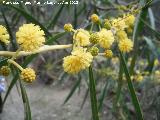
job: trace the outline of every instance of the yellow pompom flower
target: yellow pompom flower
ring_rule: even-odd
[[[160,75],[160,71],[158,70],[156,70],[155,73],[156,75]]]
[[[122,30],[120,30],[116,32],[116,34],[118,41],[121,41],[128,38],[126,32]]]
[[[117,31],[118,30],[124,30],[127,26],[125,23],[124,19],[119,17],[120,18],[115,19],[114,18],[111,22],[112,27]]]
[[[78,48],[76,49],[73,51],[72,51],[71,55],[63,58],[63,65],[64,71],[71,74],[75,74],[81,71],[82,70],[83,70],[89,67],[93,59],[93,57],[90,52],[87,52],[86,49],[82,48]]]
[[[91,17],[91,21],[94,23],[99,23],[100,22],[99,17],[97,14],[92,14]]]
[[[160,83],[160,70],[156,70],[154,74],[155,79],[156,77],[155,82],[156,82]]]
[[[41,29],[38,25],[30,24],[23,24],[19,29],[17,33],[16,34],[18,44],[19,44],[24,51],[33,51],[38,49],[42,46],[45,41],[45,39],[44,35],[45,35],[43,30],[41,30]]]
[[[27,68],[23,69],[20,76],[22,80],[28,83],[30,83],[36,79],[36,75],[34,70],[30,68]]]
[[[73,40],[74,39],[76,44],[80,46],[86,46],[90,44],[89,40],[90,36],[89,32],[83,29],[80,29],[76,30],[76,31],[73,36]]]
[[[64,25],[64,30],[68,32],[70,32],[74,29],[73,28],[72,24],[69,23]]]
[[[10,42],[9,39],[9,35],[6,28],[4,26],[0,25],[0,41],[6,44],[8,44]]]
[[[113,57],[113,53],[112,50],[105,50],[105,56],[108,58],[112,58]]]
[[[135,20],[135,16],[131,14],[127,14],[129,15],[126,15],[123,17],[126,25],[129,27],[133,27]]]
[[[7,66],[2,66],[0,70],[1,75],[6,76],[8,76],[10,72],[10,68]]]
[[[134,80],[137,82],[141,82],[145,79],[144,78],[141,74],[137,74],[136,76],[135,74]]]
[[[121,52],[130,52],[133,48],[133,43],[130,39],[126,39],[121,41],[120,41],[118,45],[119,48]]]
[[[154,65],[157,66],[159,65],[159,60],[157,59],[154,60]]]
[[[99,33],[98,31],[98,33],[100,37],[99,43],[102,48],[109,49],[113,43],[114,42],[114,38],[113,34],[111,30],[102,29]]]

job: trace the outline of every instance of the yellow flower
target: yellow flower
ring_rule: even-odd
[[[159,65],[159,60],[157,59],[154,60],[154,65],[157,66]]]
[[[94,23],[99,23],[100,19],[99,21],[99,18],[97,14],[92,14],[91,17],[91,21]]]
[[[9,35],[5,27],[1,25],[0,26],[0,41],[6,44],[8,44],[10,42],[9,39]]]
[[[85,51],[87,50],[82,48],[78,48],[74,50],[71,54],[72,55],[63,58],[63,65],[64,71],[71,74],[75,74],[81,71],[82,70],[83,70],[89,67],[93,59],[93,55],[92,57],[91,53]]]
[[[111,22],[111,24],[115,30],[123,30],[127,27],[123,18],[116,18],[118,19],[113,19]]]
[[[144,78],[141,74],[139,74],[134,77],[134,78],[136,82],[142,82]]]
[[[2,66],[0,70],[1,75],[6,76],[8,76],[10,72],[10,68],[7,66]]]
[[[68,32],[70,32],[74,29],[73,28],[72,24],[69,23],[64,25],[64,30]]]
[[[129,27],[133,27],[135,20],[135,16],[131,14],[127,14],[129,15],[125,15],[123,18],[125,22],[125,24]]]
[[[112,58],[113,54],[112,50],[105,50],[105,56],[108,58]]]
[[[113,34],[111,30],[102,29],[99,33],[98,31],[99,37],[100,35],[100,39],[99,43],[102,48],[104,48],[109,49],[113,43],[114,42],[114,38]]]
[[[80,29],[76,30],[76,31],[73,36],[73,38],[75,41],[77,45],[82,46],[86,46],[90,44],[89,40],[90,36],[89,32],[83,29]]]
[[[160,71],[158,70],[156,70],[155,73],[155,75],[160,75]]]
[[[22,70],[21,75],[21,79],[25,81],[26,82],[30,83],[36,79],[36,75],[34,70],[30,68],[26,68]]]
[[[120,41],[118,45],[119,48],[121,52],[130,52],[133,48],[133,43],[130,39],[126,39],[121,41]]]
[[[40,30],[42,29],[38,26],[33,24],[22,24],[24,25],[20,27],[18,32],[16,34],[18,44],[19,44],[24,51],[33,51],[38,49],[42,46],[45,41],[44,35],[45,35],[43,30]]]
[[[126,32],[122,30],[120,30],[116,32],[116,34],[118,41],[121,41],[127,38],[128,38]]]
[[[155,80],[154,78],[155,82],[160,83],[160,70],[156,70],[154,74]]]

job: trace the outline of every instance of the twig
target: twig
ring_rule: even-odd
[[[32,52],[28,52],[22,51],[19,52],[17,57],[24,56],[26,56],[39,53],[50,51],[54,50],[61,49],[71,48],[72,46],[72,44],[67,44],[69,45],[52,45],[48,46],[50,45],[45,45],[41,47],[41,48],[37,50]],[[5,51],[0,51],[0,56],[11,56],[11,57],[15,55],[16,53],[17,52]]]

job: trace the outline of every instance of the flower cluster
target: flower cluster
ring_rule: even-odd
[[[8,63],[11,64],[11,63],[15,65],[15,66],[21,70],[21,79],[29,83],[35,80],[36,76],[35,71],[33,69],[29,68],[23,69],[19,64],[14,61],[13,61],[17,56],[20,51],[18,50],[22,50],[26,52],[34,52],[34,51],[39,49],[44,44],[45,40],[45,34],[43,30],[41,30],[40,26],[36,25],[31,23],[32,24],[23,24],[16,33],[16,40],[20,47],[12,57],[12,58],[8,60]],[[1,25],[0,26],[0,41],[3,43],[8,44],[9,42],[9,36],[7,32],[6,28]],[[0,74],[3,76],[8,76],[10,72],[10,70],[9,66],[2,66],[0,69]],[[71,27],[69,24],[69,29],[70,31]]]
[[[4,26],[0,25],[0,41],[5,44],[9,44],[10,40],[9,42],[9,35],[6,28]]]
[[[63,61],[63,65],[64,71],[70,73],[74,74],[79,72],[89,67],[94,57],[98,55],[100,50],[103,50],[104,54],[103,55],[110,59],[113,55],[112,48],[113,44],[119,44],[117,45],[116,45],[120,51],[125,53],[130,52],[133,48],[133,44],[132,40],[128,38],[127,32],[127,28],[133,28],[134,20],[135,22],[135,17],[132,15],[124,15],[123,17],[119,17],[115,19],[110,20],[105,18],[104,22],[100,20],[98,15],[94,14],[91,17],[92,25],[97,24],[99,25],[100,29],[99,31],[92,31],[92,29],[89,31],[86,30],[81,28],[76,30],[74,30],[71,24],[65,24],[64,26],[64,30],[69,32],[73,32],[73,49],[71,53],[71,55],[64,57]]]

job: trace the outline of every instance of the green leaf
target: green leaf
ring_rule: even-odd
[[[126,93],[124,93],[127,91],[122,92],[122,94],[120,98],[120,106],[125,114],[123,115],[125,115],[125,119],[127,120],[131,120],[131,113],[129,109],[128,108],[127,103],[125,99],[125,97]]]
[[[158,59],[158,52],[155,46],[150,38],[146,37],[144,37],[144,39],[148,45],[150,50],[148,53],[148,64],[146,68],[146,70],[150,72],[151,73],[153,69],[154,65],[155,58],[157,57]],[[152,53],[154,54],[149,54]],[[151,51],[151,52],[150,53],[150,51]]]
[[[132,75],[134,71],[134,67],[136,62],[137,56],[139,54],[137,54],[139,46],[138,41],[138,37],[142,31],[144,26],[144,24],[141,20],[141,19],[145,20],[147,15],[148,9],[148,8],[146,5],[140,12],[136,19],[135,25],[134,28],[132,40],[134,41],[133,54],[134,52],[130,67],[130,74]],[[149,0],[141,0],[140,2],[141,6],[145,5],[148,1]]]
[[[34,23],[35,24],[39,25],[41,28],[45,33],[46,34],[50,36],[52,36],[50,32],[37,20],[28,13],[25,11],[19,8],[12,5],[6,5],[11,8],[12,8],[18,12],[23,16],[29,21]]]
[[[7,99],[9,94],[13,87],[16,83],[19,77],[19,76],[18,72],[14,77],[9,86],[6,93],[3,101],[3,105],[4,105]]]
[[[3,50],[7,51],[7,49],[6,45],[2,42],[0,40],[0,45],[2,46]]]
[[[99,97],[99,102],[98,111],[101,111],[103,106],[103,102],[106,96],[109,89],[111,83],[107,81],[106,81],[105,85],[101,92],[100,99]]]
[[[80,77],[75,84],[68,95],[64,101],[63,105],[67,103],[68,101],[72,96],[80,84],[81,82],[81,77]]]
[[[8,21],[3,10],[1,8],[1,12],[5,22],[8,33],[9,33],[11,42],[14,49],[15,51],[17,48],[15,41],[14,43],[14,38],[11,31],[12,31],[10,28]]]
[[[153,34],[154,32],[155,38],[156,36],[159,40],[160,38],[160,33],[154,29],[146,22],[142,19],[141,20],[148,29],[149,27],[149,31],[150,29]]]
[[[30,106],[27,94],[24,86],[22,82],[21,81],[20,79],[19,81],[20,86],[22,97],[23,103],[25,111],[25,120],[32,120],[32,118]]]
[[[148,8],[148,12],[151,25],[151,26],[154,30],[156,28],[155,25],[155,18],[153,14],[153,12],[151,8]]]
[[[118,85],[116,93],[116,97],[113,104],[113,111],[115,111],[117,106],[117,104],[121,95],[123,82],[122,80],[123,78],[123,69],[122,62],[120,62],[119,69],[119,74],[118,81]]]
[[[7,62],[8,58],[3,59],[1,60],[0,58],[0,67],[2,67],[2,66],[7,64]]]
[[[92,119],[95,120],[99,120],[98,109],[97,104],[96,89],[95,82],[93,74],[92,68],[90,65],[89,70],[89,82],[90,96],[91,103],[92,113]]]
[[[50,45],[58,39],[65,35],[67,32],[59,32],[61,33],[57,33],[48,39],[46,42],[47,45]]]
[[[145,36],[144,35],[144,39],[148,45],[150,50],[151,50],[156,57],[158,57],[158,55],[156,47],[150,38],[149,38]]]
[[[73,22],[74,28],[77,28],[77,18],[78,20],[77,11],[77,6],[74,6],[74,21]]]
[[[29,63],[33,61],[33,59],[37,57],[38,55],[39,54],[34,54],[26,57],[24,63],[23,61],[22,67],[24,67],[25,68]]]
[[[132,101],[133,104],[136,112],[137,118],[139,120],[143,120],[143,116],[140,105],[139,104],[138,98],[137,98],[134,87],[131,80],[130,74],[125,61],[123,54],[120,52],[120,59],[122,63],[124,72],[126,77],[128,86],[130,93]]]
[[[89,88],[87,88],[87,89],[84,96],[80,109],[81,110],[82,110],[85,103],[87,99],[89,91]]]
[[[63,5],[61,5],[59,9],[58,8],[57,12],[53,18],[50,19],[52,20],[48,22],[49,24],[48,23],[47,28],[48,30],[51,26],[53,29],[56,24],[59,18],[62,11],[64,7],[64,3]],[[55,14],[55,11],[54,12]]]

